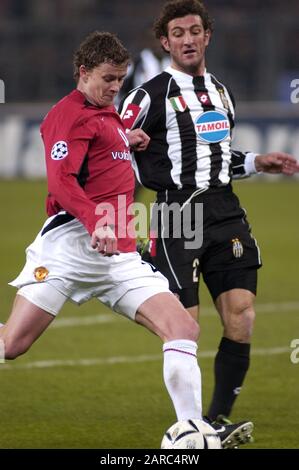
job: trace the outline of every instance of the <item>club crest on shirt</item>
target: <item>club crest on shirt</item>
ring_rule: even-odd
[[[217,88],[217,92],[218,91],[223,105],[226,110],[228,111],[230,110],[229,105],[228,99],[227,98],[225,94],[223,89],[221,88]]]
[[[224,140],[229,136],[230,132],[230,124],[229,120],[227,116],[224,112],[216,111],[207,111],[202,113],[196,118],[195,123],[195,127],[197,134],[198,138],[204,143],[212,144],[213,143],[218,143]]]
[[[232,238],[232,248],[233,254],[235,258],[241,258],[244,252],[243,246],[239,239],[238,238],[234,238],[233,240]]]
[[[169,99],[170,103],[175,112],[183,112],[187,110],[188,108],[188,107],[182,95],[174,97],[170,98]]]

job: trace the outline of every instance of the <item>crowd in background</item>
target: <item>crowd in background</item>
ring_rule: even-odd
[[[151,33],[151,25],[164,1],[160,0],[42,0],[0,0],[0,78],[6,82],[6,102],[32,102],[57,100],[73,87],[71,76],[72,63],[70,58],[75,45],[90,31],[97,29],[116,32],[130,50],[133,59],[132,72],[137,69],[139,75],[129,77],[127,87],[163,66],[168,62]],[[284,3],[278,0],[206,0],[207,5],[215,20],[214,38],[209,47],[207,65],[213,72],[233,89],[237,99],[245,101],[289,101],[291,79],[299,78],[299,63],[298,59],[299,41],[299,0],[288,0]],[[142,70],[142,60],[147,66],[147,70]]]

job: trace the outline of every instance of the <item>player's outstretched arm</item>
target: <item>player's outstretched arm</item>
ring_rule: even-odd
[[[262,172],[275,174],[280,173],[290,176],[294,174],[299,171],[299,162],[292,156],[286,153],[280,152],[272,152],[272,153],[257,155],[255,158],[255,165],[257,172]]]

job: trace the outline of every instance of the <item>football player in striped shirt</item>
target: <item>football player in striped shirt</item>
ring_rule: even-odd
[[[257,271],[261,265],[260,251],[246,218],[246,214],[233,191],[231,183],[233,177],[244,177],[258,172],[279,173],[290,175],[299,170],[299,165],[295,158],[282,152],[275,152],[264,155],[232,150],[231,141],[235,115],[235,102],[231,91],[206,68],[205,53],[211,38],[213,25],[205,6],[199,0],[175,0],[166,3],[154,27],[155,33],[165,51],[170,54],[171,64],[166,70],[149,81],[131,91],[122,101],[119,109],[125,125],[129,130],[139,126],[152,138],[146,151],[133,153],[133,164],[138,181],[149,189],[157,191],[157,205],[160,211],[157,226],[152,229],[151,254],[155,266],[168,278],[172,292],[176,293],[193,318],[197,318],[199,313],[198,287],[201,274],[209,290],[224,327],[223,334],[215,360],[215,386],[212,400],[207,415],[213,421],[223,422],[230,414],[234,403],[242,387],[250,363],[250,344],[255,315],[254,303],[257,283]],[[203,243],[195,249],[186,248],[188,237],[184,235],[184,226],[180,227],[183,237],[166,236],[167,207],[175,203],[180,205],[182,214],[190,208],[193,233],[199,232],[203,228]],[[203,204],[203,220],[196,221],[195,217],[197,204]]]

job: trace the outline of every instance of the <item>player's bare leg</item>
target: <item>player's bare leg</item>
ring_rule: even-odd
[[[200,313],[199,305],[195,305],[197,306],[194,306],[186,308],[186,309],[192,317],[194,320],[198,321],[199,317],[199,311]]]
[[[188,315],[186,310],[174,295],[166,292],[154,295],[147,300],[140,306],[136,315],[136,322],[141,324],[159,336],[164,341],[169,341],[182,338],[183,337],[196,342],[199,336],[199,325]]]
[[[7,321],[4,326],[0,328],[0,338],[4,343],[5,359],[14,359],[27,351],[30,347],[49,325],[55,317],[39,307],[38,307],[22,296],[17,294],[13,306],[12,311]]]
[[[250,291],[243,289],[233,289],[231,290],[220,294],[215,303],[217,310],[221,317],[224,327],[224,336],[234,341],[242,343],[249,343],[251,339],[255,317],[255,312],[254,305],[255,295]]]

